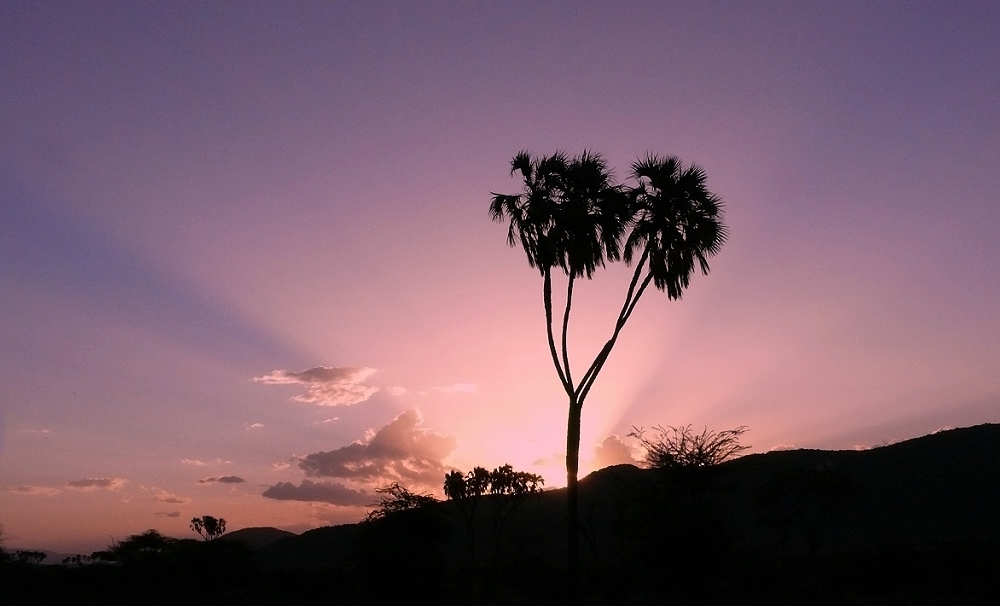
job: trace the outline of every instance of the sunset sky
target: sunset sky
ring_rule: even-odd
[[[750,427],[744,439],[757,452],[788,447],[842,449],[876,446],[938,430],[1000,420],[1000,3],[992,2],[174,2],[2,2],[0,10],[0,512],[6,546],[87,553],[147,528],[186,538],[192,516],[226,517],[230,529],[271,525],[295,531],[361,519],[377,487],[396,480],[418,491],[439,491],[445,471],[508,463],[563,486],[566,402],[546,349],[540,278],[487,213],[491,192],[517,193],[508,165],[516,152],[600,151],[624,181],[631,163],[647,153],[670,154],[705,168],[709,189],[723,198],[730,235],[707,276],[697,275],[681,301],[646,292],[584,407],[581,457],[585,472],[622,459],[632,426]],[[627,269],[615,265],[577,287],[571,337],[575,366],[586,366],[609,334],[627,284]]]

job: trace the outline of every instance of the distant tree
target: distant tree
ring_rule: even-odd
[[[636,438],[646,451],[644,462],[649,468],[664,469],[672,469],[706,467],[713,466],[737,457],[751,446],[740,445],[740,437],[749,430],[744,426],[718,432],[710,431],[707,427],[700,433],[695,433],[690,425],[681,427],[667,426],[655,426],[655,435],[647,438],[643,429],[634,427],[628,436]]]
[[[522,245],[530,267],[539,270],[543,283],[543,301],[549,353],[568,401],[566,456],[568,525],[567,530],[567,560],[571,587],[576,587],[579,566],[578,477],[581,422],[584,402],[643,293],[651,283],[671,300],[679,299],[696,270],[709,273],[708,258],[720,251],[728,233],[722,222],[722,201],[705,187],[706,173],[696,165],[684,167],[678,158],[650,155],[632,164],[633,188],[617,184],[609,167],[600,155],[586,151],[572,159],[562,152],[536,159],[524,150],[511,159],[511,174],[520,173],[524,187],[518,194],[494,194],[488,211],[494,221],[510,221],[506,240],[510,246]],[[568,349],[568,331],[576,279],[591,279],[598,268],[622,260],[635,268],[608,341],[581,375],[572,374]],[[553,273],[566,275],[566,288],[560,326],[554,326]]]
[[[490,473],[484,467],[476,467],[465,476],[461,471],[454,470],[445,476],[444,491],[447,499],[456,504],[466,524],[466,540],[471,563],[476,566],[475,538],[476,512],[482,496],[489,492],[490,480]]]
[[[511,465],[506,464],[488,472],[485,468],[477,467],[465,475],[456,469],[445,476],[444,490],[447,498],[457,503],[460,511],[465,519],[467,530],[467,541],[473,563],[475,563],[475,515],[478,504],[484,496],[489,495],[493,509],[492,517],[494,537],[495,557],[499,552],[505,523],[508,518],[527,498],[540,492],[545,480],[539,475],[526,472],[514,471]]]
[[[446,474],[443,488],[447,499],[459,501],[467,499],[468,493],[468,489],[464,475],[459,470],[454,470]]]
[[[189,527],[206,541],[213,540],[223,535],[226,529],[226,520],[223,518],[217,518],[210,516],[204,516],[200,518],[193,518]]]
[[[3,546],[5,539],[3,535],[4,526],[0,523],[0,563],[6,562],[9,557]]]
[[[544,483],[544,479],[539,475],[526,472],[514,471],[511,465],[506,464],[493,470],[490,474],[490,493],[494,502],[494,513],[493,520],[495,544],[495,558],[499,557],[501,545],[507,520],[528,498],[536,495],[541,492],[541,487]]]
[[[412,492],[395,482],[374,491],[380,495],[378,503],[372,505],[374,509],[367,514],[366,521],[375,521],[399,512],[419,509],[438,501],[432,495]]]
[[[78,566],[90,563],[93,559],[89,556],[80,554],[76,554],[72,556],[67,556],[62,559],[62,564],[67,565],[78,565]]]
[[[150,529],[140,534],[132,535],[119,542],[113,540],[107,551],[92,554],[93,558],[99,560],[109,560],[124,562],[147,559],[152,556],[161,555],[173,549],[177,540],[163,535],[154,529]]]
[[[16,561],[25,564],[40,564],[48,555],[41,551],[22,550],[14,551],[14,557]]]
[[[90,560],[94,562],[113,562],[117,560],[113,551],[110,548],[106,550],[101,550],[95,551],[90,554]]]

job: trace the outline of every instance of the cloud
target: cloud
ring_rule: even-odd
[[[247,481],[241,477],[235,476],[222,476],[220,477],[211,477],[199,480],[198,481],[199,484],[212,483],[219,483],[234,484],[243,483]]]
[[[339,420],[339,417],[332,417],[318,421],[313,422],[314,425],[320,425],[329,424]]]
[[[310,477],[326,477],[341,478],[367,482],[389,482],[396,481],[421,484],[437,490],[447,470],[441,460],[456,448],[456,438],[418,428],[422,421],[418,410],[412,409],[402,413],[385,426],[367,436],[364,441],[357,441],[349,445],[332,451],[315,453],[299,458],[299,467]]]
[[[256,422],[248,426],[248,430],[263,428],[264,424],[262,423]]]
[[[396,396],[401,396],[407,393],[407,388],[400,386],[392,386],[387,388],[387,390],[391,395]]]
[[[206,466],[210,464],[230,464],[233,462],[228,460],[225,461],[220,458],[218,458],[214,461],[207,462],[196,459],[183,458],[180,462],[185,465],[196,466]]]
[[[794,444],[776,444],[769,449],[768,452],[786,451],[793,450],[797,448]]]
[[[266,489],[262,494],[266,499],[319,502],[342,506],[366,506],[372,503],[373,498],[364,490],[353,490],[338,482],[329,482],[325,481],[315,482],[304,479],[299,487],[289,482],[279,483]]]
[[[180,504],[187,503],[188,500],[177,496],[162,490],[158,490],[158,494],[154,498],[156,501],[169,504]]]
[[[93,478],[89,479],[74,480],[66,482],[66,486],[78,490],[88,491],[103,488],[110,490],[118,490],[123,486],[126,480],[119,478]]]
[[[328,406],[350,405],[365,401],[379,389],[362,383],[377,370],[372,368],[356,368],[350,367],[338,368],[321,366],[299,372],[276,370],[266,375],[253,379],[266,384],[295,384],[305,386],[306,392],[296,396],[292,399],[302,402]]]
[[[442,386],[432,387],[431,391],[444,394],[477,394],[479,391],[479,386],[474,383],[456,383],[449,386]]]
[[[595,470],[605,468],[614,465],[627,463],[632,464],[636,463],[630,447],[622,441],[618,435],[612,434],[605,438],[601,444],[596,448],[592,466]]]
[[[277,462],[272,464],[272,471],[278,471],[289,468],[290,464],[286,462]]]
[[[20,433],[28,434],[33,435],[46,435],[46,436],[51,434],[51,430],[47,428],[33,429],[26,428],[17,430]]]
[[[10,492],[18,494],[34,496],[53,496],[59,494],[59,490],[52,487],[40,486],[20,485],[6,489]]]
[[[331,526],[356,523],[359,515],[357,508],[340,506],[317,502],[312,502],[312,515],[324,525]],[[372,504],[369,501],[368,505]]]
[[[566,461],[565,453],[555,453],[550,456],[538,458],[532,464],[533,466],[542,467],[552,466],[565,467]]]
[[[173,512],[156,512],[154,515],[157,517],[161,517],[176,518],[180,517],[181,512],[177,511]]]

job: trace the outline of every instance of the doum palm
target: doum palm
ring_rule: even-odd
[[[566,449],[568,527],[567,532],[567,562],[571,586],[575,587],[579,568],[578,491],[580,433],[583,404],[598,374],[604,366],[622,330],[650,283],[670,299],[679,299],[697,268],[705,275],[709,272],[708,258],[716,254],[727,239],[727,230],[722,221],[722,199],[706,190],[704,170],[694,164],[685,168],[676,157],[648,155],[632,164],[631,185],[617,183],[611,170],[600,154],[587,151],[571,158],[562,152],[536,158],[523,150],[511,160],[511,175],[520,174],[523,190],[517,194],[493,194],[489,212],[493,221],[508,222],[507,244],[523,248],[530,266],[538,270],[543,280],[543,299],[549,352],[569,404]],[[609,339],[582,374],[574,378],[567,344],[575,281],[580,278],[592,278],[597,269],[620,260],[633,268],[631,280]],[[565,276],[565,303],[558,327],[553,324],[553,272]]]

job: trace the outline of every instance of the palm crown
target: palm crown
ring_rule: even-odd
[[[563,152],[537,158],[522,150],[511,162],[511,174],[520,173],[524,181],[521,194],[494,194],[489,213],[496,222],[509,217],[508,244],[512,246],[520,242],[530,265],[542,272],[558,266],[569,276],[590,278],[598,267],[623,258],[627,264],[648,262],[653,284],[671,299],[680,298],[696,267],[706,274],[709,270],[708,258],[720,250],[727,237],[727,230],[722,223],[722,201],[706,189],[704,170],[693,164],[685,168],[677,158],[651,155],[632,164],[632,176],[638,185],[627,189],[615,183],[613,175],[600,155],[587,151],[571,159]]]
[[[710,271],[707,258],[719,252],[729,233],[721,221],[722,203],[720,199],[705,188],[705,172],[694,163],[685,169],[679,160],[672,156],[660,158],[651,154],[643,160],[632,164],[632,176],[638,183],[631,196],[634,201],[633,226],[625,245],[624,260],[631,264],[638,250],[640,255],[648,256],[649,270],[656,288],[665,291],[670,299],[678,299],[688,285],[696,264],[705,275]]]
[[[613,175],[600,155],[586,151],[571,159],[562,152],[536,159],[523,150],[511,161],[511,174],[520,172],[524,182],[523,193],[510,195],[494,194],[490,209],[491,217],[498,222],[509,217],[508,245],[514,246],[519,240],[528,258],[529,265],[544,273],[557,265],[570,277],[592,277],[594,271],[608,261],[620,260],[622,235],[629,221],[627,200],[622,188],[614,183]]]

